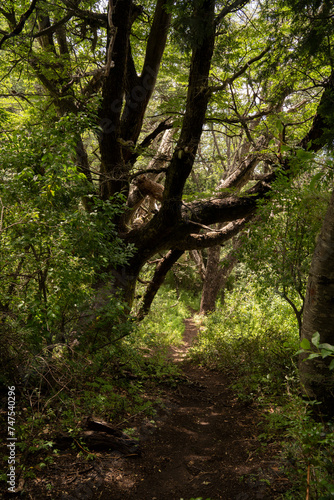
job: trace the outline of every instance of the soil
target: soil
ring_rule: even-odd
[[[183,374],[174,388],[166,384],[164,391],[164,408],[153,421],[139,420],[135,423],[142,455],[126,455],[115,452],[109,453],[97,453],[94,462],[88,462],[72,451],[62,452],[52,465],[37,474],[36,478],[23,485],[20,497],[36,500],[48,498],[66,500],[80,499],[123,500],[188,500],[192,499],[231,500],[279,499],[289,485],[280,468],[279,452],[277,445],[268,443],[264,447],[257,438],[261,432],[261,415],[256,408],[242,403],[229,388],[230,383],[225,375],[192,364],[186,359],[187,351],[196,338],[197,331],[192,319],[187,319],[183,345],[178,348],[171,348],[170,355],[171,362],[180,364]]]

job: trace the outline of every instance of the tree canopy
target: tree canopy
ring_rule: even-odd
[[[333,72],[332,67],[332,7],[330,2],[252,2],[239,0],[226,2],[200,0],[176,3],[169,0],[145,1],[139,5],[130,0],[102,2],[63,0],[54,5],[41,1],[15,2],[7,0],[0,9],[1,50],[4,57],[1,66],[1,94],[2,148],[6,166],[3,170],[2,185],[11,184],[18,177],[54,207],[58,196],[72,204],[69,210],[89,217],[123,197],[124,209],[122,214],[115,212],[110,221],[123,245],[132,249],[127,262],[113,262],[108,258],[95,274],[112,275],[131,306],[136,281],[144,264],[160,251],[166,253],[165,273],[183,252],[222,244],[240,232],[256,214],[259,201],[269,202],[273,183],[280,177],[288,182],[306,170],[318,154],[313,174],[319,180],[330,173],[322,151],[332,145]],[[30,198],[31,207],[21,209],[37,220],[39,207]],[[8,219],[12,235],[18,230]],[[56,146],[52,141],[53,128],[58,142]],[[114,231],[109,231],[110,242],[115,238]]]

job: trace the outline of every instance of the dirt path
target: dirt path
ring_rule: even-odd
[[[154,422],[142,422],[139,430],[142,453],[141,457],[126,457],[101,453],[93,463],[80,462],[69,454],[63,461],[63,476],[61,480],[61,464],[56,463],[54,473],[60,475],[59,481],[44,497],[37,494],[27,497],[35,500],[41,498],[121,500],[176,500],[185,499],[235,500],[276,499],[287,486],[287,482],[279,470],[275,449],[268,447],[265,455],[258,455],[259,416],[255,410],[239,402],[227,387],[228,383],[223,375],[194,366],[184,359],[197,333],[195,324],[190,319],[186,321],[184,343],[181,347],[171,349],[170,356],[175,363],[180,363],[184,375],[176,388],[165,387],[166,406]]]
[[[230,391],[224,375],[212,372],[183,360],[197,335],[197,329],[192,319],[185,321],[184,344],[178,348],[171,348],[170,356],[175,363],[182,363],[182,370],[186,379],[170,396],[169,407],[149,435],[144,436],[143,457],[124,468],[124,477],[137,477],[130,489],[123,488],[127,481],[118,483],[121,491],[112,499],[147,500],[188,500],[192,498],[235,500],[276,499],[287,483],[279,472],[277,461],[273,457],[273,450],[265,457],[256,453],[260,445],[257,439],[259,418],[256,412],[240,403]]]

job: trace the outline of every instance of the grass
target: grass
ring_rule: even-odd
[[[57,452],[53,445],[53,437],[60,431],[70,433],[80,444],[80,448],[86,449],[80,438],[84,419],[90,415],[108,422],[114,427],[131,429],[133,418],[137,416],[154,419],[159,408],[163,403],[160,384],[172,382],[178,374],[176,366],[167,360],[166,353],[169,345],[181,343],[184,329],[184,318],[189,317],[189,311],[185,302],[181,297],[178,301],[174,291],[166,287],[159,296],[150,314],[141,325],[132,327],[132,334],[118,342],[109,344],[102,349],[91,351],[85,348],[83,341],[71,350],[60,344],[51,355],[46,352],[31,359],[28,367],[25,385],[17,384],[17,405],[16,424],[18,443],[17,450],[22,469],[25,477],[32,477],[41,464],[49,463]],[[0,459],[6,463],[9,458],[4,454]],[[7,481],[6,474],[2,474],[0,481]],[[85,457],[93,457],[87,449]],[[2,428],[6,428],[4,421]]]
[[[139,325],[135,335],[139,346],[146,348],[155,348],[159,347],[166,350],[171,345],[181,345],[185,326],[184,319],[191,317],[191,308],[198,306],[198,301],[187,292],[182,290],[178,298],[176,291],[169,286],[165,286],[160,289],[152,305],[151,311]]]

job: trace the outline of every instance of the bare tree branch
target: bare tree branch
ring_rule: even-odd
[[[247,71],[247,70],[253,63],[258,61],[263,58],[265,54],[266,54],[270,51],[271,47],[269,46],[268,46],[257,56],[251,59],[240,68],[241,69],[237,71],[230,77],[225,79],[225,80],[221,85],[217,86],[213,86],[209,88],[209,92],[211,93],[226,90],[227,86],[233,83],[236,79]]]
[[[137,149],[139,150],[133,154],[130,160],[132,165],[133,164],[134,164],[141,153],[142,149],[143,149],[149,146],[158,135],[162,132],[173,128],[173,123],[169,122],[170,118],[169,116],[168,118],[161,122],[159,124],[151,133],[147,135],[139,145]]]
[[[229,223],[219,230],[215,231],[208,232],[204,234],[200,234],[192,233],[184,237],[181,241],[177,242],[172,247],[179,250],[197,250],[216,246],[217,245],[221,245],[227,241],[229,241],[232,237],[237,235],[253,217],[254,215],[252,214],[244,218]]]
[[[165,278],[167,273],[182,255],[185,251],[176,249],[177,250],[171,250],[167,253],[163,259],[161,259],[157,266],[153,277],[145,292],[144,298],[141,306],[137,316],[137,320],[141,321],[148,312],[154,298],[156,294],[163,282]]]
[[[221,11],[216,17],[215,22],[216,26],[220,23],[223,18],[230,13],[235,12],[233,11],[243,8],[248,2],[249,4],[249,0],[235,0],[235,1],[225,6]]]
[[[32,35],[33,39],[48,35],[53,33],[61,26],[70,20],[73,15],[74,14],[69,14],[64,17],[51,26],[47,27]]]
[[[0,41],[0,51],[4,42],[9,39],[20,34],[22,31],[27,20],[30,16],[34,10],[38,0],[32,0],[32,2],[30,6],[26,12],[22,15],[17,25],[11,33],[4,35],[2,39]]]
[[[165,49],[171,18],[171,14],[166,11],[166,0],[157,0],[151,30],[147,42],[145,58],[142,71],[140,77],[136,78],[136,74],[134,74],[134,63],[130,52],[127,64],[133,66],[133,68],[128,68],[132,74],[133,85],[131,89],[127,89],[127,96],[125,110],[122,120],[122,130],[121,135],[124,140],[131,140],[135,143],[139,137],[146,109],[154,89],[157,78],[162,57]]]

